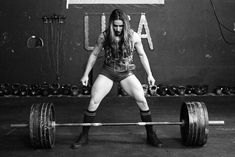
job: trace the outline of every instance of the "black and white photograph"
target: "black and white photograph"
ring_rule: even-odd
[[[235,157],[235,0],[229,0],[72,0],[25,0],[21,1],[1,0],[0,15],[1,20],[0,29],[0,157],[190,157]]]

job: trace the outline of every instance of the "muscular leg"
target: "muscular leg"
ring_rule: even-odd
[[[99,75],[93,85],[91,91],[91,97],[90,102],[88,108],[89,111],[94,111],[92,112],[96,111],[100,103],[107,94],[108,94],[111,89],[113,85],[113,81],[110,79],[103,75]]]
[[[122,87],[127,93],[129,95],[135,99],[137,104],[141,111],[145,111],[149,110],[149,107],[146,100],[142,86],[138,79],[137,79],[135,75],[130,75],[130,76],[120,82],[120,83]]]
[[[140,109],[140,113],[142,121],[145,122],[151,122],[152,120],[151,113],[145,97],[144,94],[144,92],[141,84],[134,74],[128,77],[120,82],[120,83],[122,87],[129,95],[135,99],[137,104]],[[156,134],[154,130],[152,125],[146,125],[145,128],[146,128],[147,138],[147,142],[152,145],[157,147],[161,147],[162,145],[161,141],[158,139]]]
[[[84,114],[83,124],[84,123],[92,123],[94,120],[96,113],[96,111],[99,105],[102,100],[108,93],[111,89],[113,85],[113,81],[103,75],[99,75],[96,80],[93,86],[92,86],[90,103],[89,104],[87,111]],[[84,145],[88,143],[88,134],[90,127],[91,126],[84,126],[82,130],[82,132],[78,138],[75,143],[73,143],[71,147],[74,149],[80,148],[83,144]]]

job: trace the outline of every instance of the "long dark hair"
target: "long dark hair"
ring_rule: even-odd
[[[123,22],[123,30],[120,42],[118,47],[119,47],[121,54],[112,54],[115,56],[120,55],[124,57],[129,56],[131,52],[130,47],[130,43],[131,38],[130,27],[129,19],[127,15],[123,10],[119,9],[116,9],[112,11],[112,12],[109,19],[109,23],[108,27],[105,32],[106,32],[105,40],[104,45],[104,47],[107,51],[107,49],[111,50],[112,53],[117,53],[117,43],[115,40],[115,33],[113,28],[113,24],[115,20],[122,20]]]

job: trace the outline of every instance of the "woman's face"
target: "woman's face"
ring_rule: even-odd
[[[122,20],[114,20],[113,24],[113,28],[116,36],[120,36],[122,33],[124,24]]]

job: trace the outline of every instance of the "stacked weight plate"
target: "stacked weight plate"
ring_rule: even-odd
[[[208,132],[209,134],[208,123],[209,121],[208,114],[206,106],[203,102],[184,102],[181,108],[180,119],[180,121],[184,122],[184,124],[180,126],[181,134],[182,141],[184,145],[191,146],[202,146],[207,142]]]
[[[29,122],[29,127],[30,137],[31,143],[34,148],[41,148],[48,149],[53,148],[55,141],[55,126],[52,125],[53,122],[55,122],[55,111],[52,103],[36,103],[38,104],[33,104],[31,107]]]

